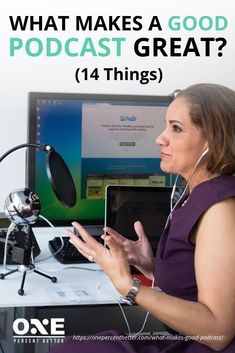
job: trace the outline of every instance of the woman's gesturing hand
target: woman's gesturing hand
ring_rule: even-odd
[[[154,255],[150,244],[145,234],[144,229],[140,221],[134,222],[134,228],[136,233],[138,237],[138,240],[134,241],[126,238],[111,228],[108,227],[104,230],[110,235],[104,235],[102,236],[108,248],[113,240],[114,240],[122,247],[126,255],[127,261],[128,259],[129,264],[133,265],[148,278],[152,279],[153,277]]]
[[[128,292],[131,287],[132,283],[132,276],[131,276],[129,263],[126,256],[126,253],[120,243],[115,240],[115,238],[110,237],[108,243],[108,247],[101,244],[95,239],[77,222],[73,222],[72,224],[76,229],[80,235],[79,237],[69,230],[66,230],[66,232],[70,238],[70,242],[77,248],[80,253],[88,259],[91,259],[99,265],[109,277],[117,289],[121,294],[125,296]]]

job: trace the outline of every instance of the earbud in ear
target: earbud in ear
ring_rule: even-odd
[[[201,158],[203,157],[208,153],[209,149],[208,148],[202,153]]]

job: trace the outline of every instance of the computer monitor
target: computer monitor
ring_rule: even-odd
[[[28,125],[28,143],[45,143],[53,146],[64,159],[70,170],[76,186],[77,194],[77,204],[71,208],[64,208],[55,197],[47,178],[44,159],[44,154],[39,152],[35,149],[29,149],[28,153],[26,170],[27,178],[27,186],[38,194],[41,200],[42,208],[41,214],[46,217],[57,225],[69,225],[73,220],[77,220],[83,224],[104,224],[104,203],[105,187],[109,184],[120,185],[147,185],[171,186],[171,176],[163,173],[160,169],[160,151],[155,142],[156,137],[164,128],[166,110],[172,100],[172,96],[146,96],[124,95],[94,94],[80,94],[37,92],[31,92],[29,96]]]

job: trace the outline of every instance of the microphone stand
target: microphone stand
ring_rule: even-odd
[[[14,147],[9,150],[0,157],[0,163],[10,154],[15,151],[24,148],[35,148],[45,152],[54,151],[54,148],[48,145],[44,144],[39,144],[27,143],[23,143],[25,144],[21,144]]]
[[[21,285],[18,291],[18,295],[24,295],[24,286],[27,273],[34,272],[38,274],[51,280],[51,282],[56,283],[58,278],[52,277],[42,272],[37,270],[35,266],[31,261],[33,254],[32,230],[31,224],[27,224],[22,226],[22,228],[18,226],[19,232],[24,233],[23,235],[25,240],[24,247],[13,246],[12,251],[12,261],[18,263],[17,268],[13,269],[6,273],[0,273],[0,279],[4,279],[8,276],[16,272],[23,272],[22,278]]]
[[[32,234],[32,224],[36,221],[40,207],[40,202],[37,196],[34,194],[34,201],[38,202],[39,206],[35,213],[29,214],[23,212],[22,210],[23,215],[14,204],[13,199],[9,199],[13,205],[13,209],[7,211],[6,216],[17,225],[19,232],[23,233],[22,235],[25,241],[23,246],[12,246],[12,261],[18,264],[17,268],[6,273],[0,273],[0,279],[4,279],[8,276],[16,272],[22,272],[23,274],[20,288],[18,291],[19,296],[24,294],[24,285],[27,273],[32,271],[51,280],[53,283],[57,282],[57,277],[52,277],[42,272],[37,270],[32,262],[33,249]],[[15,151],[22,148],[35,148],[47,153],[48,157],[46,160],[46,169],[49,181],[56,196],[64,207],[74,207],[76,200],[76,192],[74,183],[72,177],[68,168],[61,156],[55,151],[54,147],[44,144],[25,143],[14,147],[0,157],[0,163],[10,154]],[[23,195],[29,197],[31,192],[26,188]],[[67,188],[63,188],[65,184]],[[61,177],[63,182],[60,181]],[[29,204],[31,202],[27,200]]]

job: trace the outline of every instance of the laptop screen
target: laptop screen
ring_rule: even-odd
[[[138,239],[134,229],[134,221],[141,221],[144,227],[146,236],[147,236],[154,251],[156,250],[158,242],[165,225],[168,216],[170,212],[170,197],[172,188],[168,187],[139,186],[109,185],[106,189],[105,225],[111,227],[121,234],[129,239],[136,240]]]

